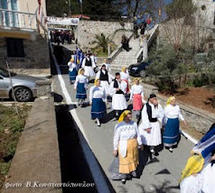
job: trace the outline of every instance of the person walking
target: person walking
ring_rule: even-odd
[[[103,119],[106,113],[106,103],[105,105],[106,100],[106,96],[105,89],[100,85],[100,81],[99,79],[95,79],[94,86],[93,85],[90,89],[89,99],[91,106],[91,117],[94,121],[96,119],[97,126],[101,127],[101,119]]]
[[[129,39],[124,35],[122,36],[121,45],[122,43],[122,48],[126,50],[127,52],[130,51],[131,48],[129,46]]]
[[[106,95],[110,95],[110,84],[112,81],[112,77],[106,68],[106,66],[104,63],[99,71],[98,71],[96,75],[96,79],[99,79],[101,83],[101,87],[103,87],[105,89]]]
[[[133,120],[132,122],[132,115],[131,111],[127,110],[125,110],[121,115],[118,121],[119,122],[115,127],[114,131],[113,145],[114,149],[113,151],[113,155],[119,157],[119,173],[124,174],[125,174],[125,177],[121,180],[123,184],[126,183],[126,180],[129,175],[134,176],[132,177],[137,177],[136,170],[139,163],[138,148],[139,148],[143,149],[142,142],[139,133],[137,125]]]
[[[156,156],[159,155],[156,149],[156,147],[162,143],[161,138],[161,131],[163,120],[164,114],[162,106],[159,104],[158,103],[157,98],[155,94],[150,94],[148,101],[144,107],[142,111],[142,115],[141,122],[139,126],[140,136],[141,134],[142,143],[147,146],[148,146],[151,153]]]
[[[84,74],[84,70],[82,67],[78,72],[78,76],[77,76],[75,81],[74,88],[76,91],[76,98],[78,101],[78,106],[79,104],[82,108],[84,106],[84,102],[87,97],[87,95],[86,91],[88,87],[88,80],[86,76]]]
[[[122,69],[120,73],[121,82],[122,88],[122,90],[126,96],[128,94],[130,90],[129,85],[131,81],[130,78],[127,67],[122,67]]]
[[[144,97],[143,87],[144,86],[140,85],[140,79],[136,78],[135,80],[134,78],[134,84],[131,88],[130,95],[130,101],[132,101],[133,107],[133,112],[135,113],[137,121],[139,119],[140,113],[142,109],[144,104],[143,105],[143,100],[145,104]]]
[[[75,82],[77,74],[77,66],[74,61],[74,60],[73,56],[68,63],[69,69],[69,73],[70,83],[73,84]]]
[[[176,98],[173,96],[172,96],[168,98],[167,103],[167,104],[164,110],[165,120],[165,127],[163,135],[163,143],[165,147],[166,148],[171,152],[173,152],[173,148],[177,145],[180,135],[180,131],[179,129],[180,125],[179,120],[183,121],[186,126],[186,121],[185,121],[183,116],[181,113],[180,107],[176,104]]]
[[[94,78],[95,74],[94,69],[96,66],[95,62],[92,58],[90,53],[88,52],[86,56],[83,60],[82,65],[82,69],[83,67],[85,71],[84,75],[88,77],[89,80],[93,78]]]
[[[127,109],[127,104],[126,99],[124,93],[121,88],[121,84],[120,73],[116,73],[115,76],[115,78],[113,82],[111,83],[110,88],[110,92],[112,96],[112,109],[116,111],[115,112],[116,119],[118,119],[121,113],[126,109]]]

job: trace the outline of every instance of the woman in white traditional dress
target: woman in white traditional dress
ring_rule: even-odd
[[[80,70],[79,68],[78,76],[76,78],[75,85],[74,83],[74,88],[76,91],[76,98],[78,101],[78,105],[82,105],[80,106],[83,107],[85,99],[87,98],[87,94],[86,91],[88,87],[88,80],[86,76],[84,74],[84,70],[82,67]]]
[[[136,170],[139,163],[138,148],[138,147],[142,149],[143,149],[142,144],[137,125],[133,120],[132,122],[132,115],[131,111],[127,110],[121,114],[118,123],[115,128],[113,143],[114,148],[113,155],[115,156],[119,156],[119,173],[127,175],[132,175],[133,177],[137,177]],[[122,183],[126,183],[126,176],[123,180],[122,178]]]
[[[74,61],[74,57],[73,59],[72,57],[68,63],[69,69],[69,73],[70,83],[73,84],[75,82],[77,74],[77,66]]]
[[[183,121],[186,126],[186,123],[182,114],[181,113],[180,108],[177,104],[176,106],[176,98],[173,96],[167,100],[167,105],[164,110],[165,116],[165,127],[163,135],[163,143],[165,147],[166,148],[171,152],[173,152],[173,148],[176,144],[177,145],[180,135],[179,130],[180,125],[179,124],[179,120]]]
[[[144,99],[144,96],[143,87],[144,86],[140,85],[140,81],[137,77],[134,81],[134,85],[131,87],[130,94],[130,101],[132,101],[133,105],[133,112],[135,112],[137,120],[139,118],[141,110],[142,109],[144,104],[146,103]]]
[[[145,104],[143,109],[142,112],[141,124],[139,126],[139,130],[143,144],[147,146],[149,146],[151,154],[158,155],[158,152],[157,152],[155,147],[161,144],[162,143],[161,136],[161,131],[164,115],[163,109],[162,107],[158,102],[155,94],[150,94],[148,102]]]
[[[91,58],[91,54],[89,53],[88,52],[85,58],[84,57],[82,64],[82,69],[83,67],[85,71],[84,75],[88,77],[89,80],[94,78],[95,75],[94,68],[96,68],[96,65],[94,59]]]
[[[93,120],[96,119],[97,125],[98,126],[100,127],[101,125],[101,119],[103,119],[106,113],[106,103],[105,105],[106,99],[106,95],[105,90],[104,88],[100,86],[100,80],[98,79],[96,79],[93,86],[90,89],[89,99],[91,106],[91,117]]]
[[[129,85],[131,82],[130,77],[128,71],[126,67],[122,67],[122,71],[120,72],[120,76],[122,81],[121,85],[122,83],[122,91],[126,94],[128,94],[130,90]]]
[[[96,75],[96,79],[99,79],[101,83],[101,87],[103,87],[105,89],[106,95],[110,95],[110,84],[112,81],[112,77],[106,68],[106,65],[103,64],[100,70],[98,71]]]
[[[126,99],[124,93],[121,89],[121,84],[120,73],[116,73],[115,76],[115,78],[113,82],[112,82],[110,87],[114,94],[113,93],[112,100],[112,109],[116,111],[116,119],[118,119],[121,113],[126,109],[127,109],[127,104]]]

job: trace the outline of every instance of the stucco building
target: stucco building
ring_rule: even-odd
[[[23,73],[48,73],[49,69],[49,52],[47,38],[46,11],[46,4],[45,0],[0,0],[0,66],[4,68],[6,67],[5,64],[6,58],[9,63],[11,69],[17,72],[21,71]]]

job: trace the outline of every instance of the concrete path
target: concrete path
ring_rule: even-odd
[[[134,193],[177,193],[181,191],[177,187],[180,174],[182,170],[185,165],[186,161],[189,156],[190,151],[193,146],[191,142],[182,137],[178,148],[174,150],[172,154],[165,149],[161,151],[159,156],[151,160],[146,150],[143,151],[141,155],[141,165],[143,169],[142,174],[140,179],[133,179],[129,181],[128,180],[124,186],[120,181],[112,181],[109,174],[108,169],[113,159],[112,151],[113,149],[112,140],[113,142],[113,133],[114,127],[117,122],[112,119],[105,124],[102,125],[102,127],[97,127],[94,121],[90,120],[90,107],[81,108],[77,106],[76,112],[82,124],[88,141],[96,157],[108,178],[109,178],[111,183],[113,187],[117,193],[123,192]],[[72,102],[76,102],[75,97],[75,92],[72,85],[70,85],[68,74],[62,75],[67,89],[70,95]],[[56,76],[55,75],[53,84],[54,92],[59,95],[63,97],[61,102],[65,102],[65,98],[63,92],[62,94],[61,86]],[[112,114],[111,109],[107,109],[110,116]]]

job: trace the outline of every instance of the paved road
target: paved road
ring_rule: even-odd
[[[190,151],[193,146],[191,142],[182,137],[178,148],[174,150],[172,154],[168,151],[164,149],[160,153],[158,157],[151,160],[146,150],[141,154],[141,166],[144,167],[140,179],[133,179],[129,181],[123,186],[119,181],[110,181],[113,187],[117,193],[125,192],[132,193],[176,193],[180,192],[177,186],[181,171],[185,165],[187,159]],[[113,159],[112,152],[113,147],[112,143],[113,137],[113,131],[114,127],[117,122],[112,119],[107,122],[108,123],[102,125],[102,127],[97,127],[94,121],[90,120],[90,107],[80,108],[79,106],[76,110],[78,116],[83,126],[90,145],[96,157],[103,169],[108,178],[110,178],[110,173],[109,175],[108,169]],[[69,78],[67,74],[62,75],[67,89],[73,102],[75,102],[75,92],[72,85],[71,86],[69,82]],[[62,102],[66,102],[59,82],[57,76],[54,76],[54,89],[55,93],[62,96]],[[112,109],[107,109],[110,116],[111,114]]]

